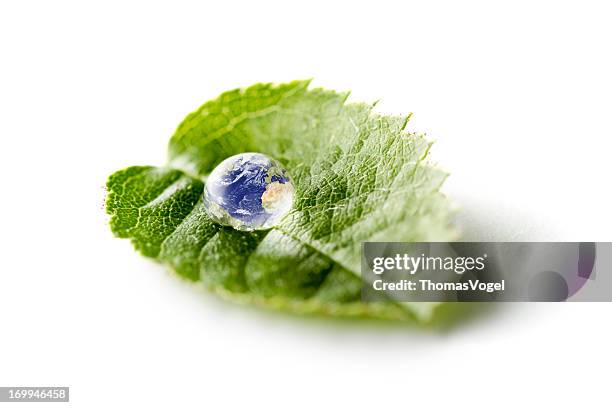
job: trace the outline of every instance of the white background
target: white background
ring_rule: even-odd
[[[87,407],[132,406],[429,406],[610,406],[611,304],[521,304],[501,306],[488,315],[441,333],[394,325],[352,323],[278,315],[228,304],[191,288],[133,251],[129,242],[112,238],[103,209],[104,181],[111,172],[132,164],[163,165],[167,140],[182,117],[222,91],[260,81],[278,81],[314,77],[314,85],[353,91],[353,100],[381,100],[379,110],[392,113],[415,112],[409,129],[425,132],[436,142],[431,157],[452,174],[444,189],[461,209],[460,218],[466,239],[611,240],[610,153],[612,92],[611,11],[603,1],[421,2],[328,2],[169,2],[165,7],[155,2],[3,1],[0,6],[0,143],[2,258],[0,277],[0,385],[71,386],[71,405]]]

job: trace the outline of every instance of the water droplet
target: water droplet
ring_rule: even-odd
[[[204,194],[204,204],[211,219],[220,224],[232,227],[239,230],[250,231],[270,228],[278,224],[283,217],[290,211],[293,203],[295,188],[286,170],[275,160],[263,154],[257,153],[244,153],[227,158],[212,171],[207,179]]]

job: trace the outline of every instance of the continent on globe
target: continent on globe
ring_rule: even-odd
[[[211,219],[220,224],[230,226],[236,229],[248,231],[271,228],[279,223],[292,207],[295,191],[293,184],[286,170],[278,162],[263,154],[257,153],[244,153],[227,158],[212,171],[207,180],[204,195],[204,204]]]

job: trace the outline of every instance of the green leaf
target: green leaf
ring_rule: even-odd
[[[308,88],[308,80],[278,85],[258,84],[246,89],[228,91],[187,116],[170,140],[168,168],[132,167],[117,172],[109,178],[107,206],[113,232],[119,237],[130,238],[140,252],[165,264],[185,278],[201,283],[222,296],[236,301],[303,313],[400,319],[430,320],[437,305],[428,303],[366,303],[360,301],[360,246],[364,241],[421,241],[454,239],[454,232],[449,226],[450,211],[447,201],[438,190],[447,175],[425,162],[431,145],[421,136],[405,131],[409,116],[385,116],[373,112],[373,105],[346,103],[348,94]],[[281,161],[289,171],[296,185],[296,198],[293,210],[276,229],[262,232],[241,232],[217,225],[208,218],[201,199],[206,175],[226,157],[248,151],[262,152]]]

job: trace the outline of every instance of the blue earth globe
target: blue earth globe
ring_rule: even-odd
[[[257,153],[244,153],[227,158],[216,167],[207,178],[204,196],[204,203],[210,218],[220,224],[230,226],[239,230],[249,231],[270,228],[278,224],[281,219],[289,212],[292,206],[295,192],[294,186],[286,170],[278,162],[263,154]]]

